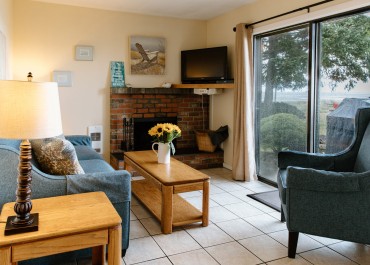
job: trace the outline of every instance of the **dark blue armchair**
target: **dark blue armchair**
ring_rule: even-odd
[[[351,145],[345,150],[336,154],[318,154],[289,151],[280,152],[278,156],[278,163],[279,171],[277,180],[281,202],[282,221],[285,221],[289,232],[288,255],[291,259],[295,257],[299,232],[320,236],[366,244],[370,244],[370,108],[363,108],[358,110],[355,120],[355,136]]]

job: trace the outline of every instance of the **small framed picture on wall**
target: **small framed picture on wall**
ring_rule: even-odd
[[[71,87],[72,85],[72,72],[70,71],[54,71],[53,74],[53,81],[58,83],[58,86],[61,87]]]
[[[77,45],[75,51],[75,60],[80,61],[93,61],[93,46],[87,46]]]

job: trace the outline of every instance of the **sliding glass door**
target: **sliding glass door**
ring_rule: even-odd
[[[370,60],[370,16],[369,11],[297,26],[256,36],[254,42],[256,106],[256,150],[257,172],[259,177],[269,182],[276,183],[277,169],[277,155],[279,151],[288,150],[328,153],[333,153],[343,150],[350,144],[354,131],[354,116],[358,107],[370,106],[369,66]]]
[[[257,78],[256,87],[256,96],[257,117],[256,121],[257,149],[257,159],[259,174],[272,181],[275,181],[277,170],[277,153],[282,150],[288,149],[306,151],[307,127],[306,123],[308,100],[308,88],[309,38],[309,25],[302,26],[262,36],[256,38],[256,52],[258,55],[255,61]]]
[[[357,109],[361,107],[370,107],[370,88],[369,79],[370,57],[370,11],[362,13],[331,19],[317,24],[318,39],[317,43],[318,51],[318,62],[317,102],[315,107],[317,111],[315,127],[315,140],[314,152],[327,153],[336,153],[343,150],[350,145],[354,134],[354,120]]]

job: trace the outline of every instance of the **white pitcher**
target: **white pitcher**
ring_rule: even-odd
[[[171,163],[170,162],[170,144],[168,143],[161,143],[156,142],[152,144],[152,149],[156,154],[158,158],[158,163],[167,164]],[[154,148],[155,144],[156,145],[158,145],[158,153]]]

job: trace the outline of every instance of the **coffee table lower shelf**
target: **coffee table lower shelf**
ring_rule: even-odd
[[[132,191],[139,201],[141,201],[152,214],[161,222],[162,195],[160,190],[152,185],[149,181],[145,180],[136,180],[132,182]],[[180,226],[194,223],[198,222],[202,222],[202,212],[197,209],[192,205],[177,194],[173,194],[173,213],[172,226]]]

